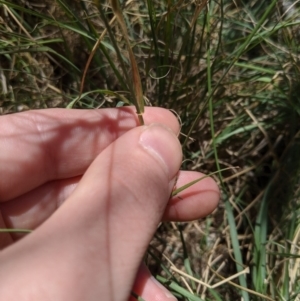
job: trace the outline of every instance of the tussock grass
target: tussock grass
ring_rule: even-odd
[[[182,167],[208,173],[230,167],[230,170],[220,171],[217,178],[222,189],[222,201],[216,211],[206,219],[190,223],[162,224],[149,249],[147,261],[154,275],[181,300],[299,300],[299,255],[300,230],[299,215],[299,124],[300,102],[299,57],[300,21],[297,5],[283,0],[257,1],[181,1],[176,2],[148,0],[144,2],[130,1],[120,3],[128,37],[127,42],[109,2],[69,0],[46,1],[41,4],[22,1],[0,1],[0,81],[1,85],[0,104],[2,114],[33,108],[59,107],[93,108],[118,106],[136,102],[128,46],[131,45],[141,80],[144,100],[147,104],[165,107],[177,111],[182,121],[182,141],[185,159]]]

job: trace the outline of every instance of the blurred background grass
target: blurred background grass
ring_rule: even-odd
[[[146,260],[153,274],[181,300],[300,300],[299,262],[300,250],[299,202],[300,110],[300,22],[298,1],[275,0],[261,1],[223,0],[204,2],[200,0],[133,1],[129,0],[120,3],[133,52],[139,69],[145,101],[148,105],[159,106],[174,110],[183,122],[181,139],[185,158],[182,168],[209,173],[227,167],[231,169],[218,174],[217,180],[222,190],[222,200],[217,210],[206,219],[189,223],[170,223],[161,225],[151,244]],[[133,102],[130,63],[124,37],[116,21],[109,2],[105,1],[60,0],[30,1],[20,0],[0,1],[0,113],[7,114],[32,109],[56,107],[93,108],[122,106]],[[84,70],[95,44],[94,54],[83,81]],[[239,273],[234,279],[228,278]]]

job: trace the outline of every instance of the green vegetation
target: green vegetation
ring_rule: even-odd
[[[181,300],[240,300],[242,295],[243,300],[300,300],[300,202],[299,182],[300,160],[300,55],[300,19],[297,12],[297,3],[282,0],[252,1],[172,1],[122,1],[120,5],[128,35],[128,42],[108,1],[57,0],[40,2],[0,0],[0,109],[2,114],[37,108],[60,107],[87,108],[112,107],[139,102],[137,80],[133,81],[132,64],[128,50],[129,42],[138,67],[145,103],[174,110],[182,120],[182,141],[185,158],[183,168],[209,173],[223,169],[217,175],[222,191],[222,201],[218,209],[205,220],[183,224],[165,224],[161,226],[149,249],[147,261],[155,276]]]

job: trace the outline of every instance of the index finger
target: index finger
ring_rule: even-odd
[[[82,175],[97,155],[111,143],[126,132],[139,124],[133,107],[91,110],[50,109],[26,112],[0,117],[0,173],[6,177],[0,177],[0,201],[5,201],[14,198],[35,188],[51,180],[69,178]],[[145,123],[163,123],[177,133],[179,129],[179,125],[174,115],[167,110],[161,108],[147,107],[144,114]]]

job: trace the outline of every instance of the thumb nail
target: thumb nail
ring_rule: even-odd
[[[181,146],[178,139],[173,132],[169,129],[161,125],[155,124],[146,127],[145,128],[140,137],[140,143],[146,151],[162,164],[165,170],[169,175],[170,180],[174,178],[177,173],[181,163],[182,157],[182,153]]]

